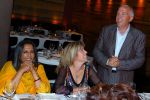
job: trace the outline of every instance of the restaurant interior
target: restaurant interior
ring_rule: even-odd
[[[2,0],[0,5],[4,4],[5,6],[9,7],[6,15],[9,16],[5,18],[0,15],[2,23],[0,24],[0,29],[5,29],[0,32],[0,48],[5,48],[0,52],[1,66],[7,60],[11,58],[13,50],[18,42],[17,40],[11,38],[18,34],[22,36],[17,37],[21,39],[28,38],[37,40],[37,38],[33,38],[35,33],[40,34],[43,34],[38,37],[38,39],[41,38],[40,42],[35,41],[39,50],[45,48],[46,44],[44,42],[52,40],[59,42],[57,46],[52,48],[58,49],[59,47],[64,48],[63,44],[66,45],[65,42],[71,42],[81,40],[83,40],[85,44],[85,48],[88,52],[88,56],[92,58],[92,52],[97,39],[98,39],[99,33],[103,27],[115,23],[115,19],[117,10],[119,6],[123,4],[127,4],[133,7],[135,15],[134,19],[131,25],[139,29],[146,34],[146,60],[143,66],[135,71],[135,78],[134,82],[136,83],[136,90],[139,92],[150,92],[150,32],[150,4],[150,0],[12,0],[14,1],[8,0]],[[49,65],[45,60],[45,68],[47,72],[48,78],[53,81],[57,75],[54,70],[58,64],[56,63]],[[3,12],[5,15],[5,11],[1,9],[0,12]],[[4,42],[9,45],[4,46]],[[28,34],[33,32],[34,34]],[[30,30],[34,28],[35,30]],[[43,60],[41,57],[41,62]],[[37,30],[39,31],[32,32]],[[11,3],[7,3],[11,1]],[[7,8],[3,6],[5,9]],[[54,62],[56,61],[51,61]]]

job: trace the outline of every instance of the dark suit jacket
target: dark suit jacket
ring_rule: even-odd
[[[144,63],[145,57],[145,35],[140,31],[136,29],[131,26],[129,31],[118,56],[118,57],[120,61],[120,65],[117,69],[117,73],[112,73],[112,69],[111,67],[106,65],[106,63],[108,59],[109,58],[115,54],[116,32],[117,34],[117,25],[110,25],[112,26],[104,27],[103,29],[96,44],[93,52],[93,56],[99,66],[98,67],[98,75],[103,82],[108,84],[112,84],[119,83],[119,82],[126,83],[133,82],[134,74],[134,70],[140,67]]]

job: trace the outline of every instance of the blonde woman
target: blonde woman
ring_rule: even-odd
[[[88,86],[88,82],[89,78],[93,81],[94,84],[96,84],[100,82],[100,81],[93,69],[87,62],[87,51],[85,51],[84,46],[85,45],[81,42],[73,42],[69,44],[65,47],[65,48],[61,56],[60,65],[58,71],[58,77],[56,81],[56,85],[55,87],[56,93],[68,94],[72,93],[74,94],[78,93],[82,91],[86,91]]]

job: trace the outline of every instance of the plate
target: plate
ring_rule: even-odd
[[[150,100],[150,93],[138,93],[139,96],[141,100]]]
[[[39,98],[41,100],[60,100],[59,96],[54,93],[49,93],[51,94],[45,93],[39,93],[38,95],[37,93],[37,98]]]
[[[13,100],[36,100],[36,96],[31,94],[16,94],[13,98]]]

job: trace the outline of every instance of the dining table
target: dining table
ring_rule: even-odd
[[[45,52],[44,54],[45,51],[39,51],[38,54],[38,62],[44,64],[50,65],[54,65],[58,66],[59,64],[60,59],[60,55],[61,54],[57,53],[57,51],[53,53],[50,52],[52,51],[47,50],[45,55]],[[93,60],[93,57],[89,56],[87,56],[87,60],[90,64]]]
[[[58,66],[59,65],[60,57],[61,56],[56,56],[57,54],[57,52],[53,53],[52,54],[50,50],[44,50],[42,51],[38,51],[38,62],[44,64],[49,65],[53,65]]]
[[[83,95],[83,93],[68,95],[61,94],[51,93],[45,93],[31,94],[26,93],[24,94],[14,94],[14,96],[10,99],[9,99],[5,96],[0,96],[0,100],[85,100],[87,99],[87,95],[85,92]],[[150,93],[138,93],[138,95],[140,99],[141,100],[150,100]]]
[[[68,96],[66,96],[62,94],[48,93],[44,93],[34,94],[30,94],[26,93],[24,94],[15,94],[13,97],[9,98],[5,96],[5,95],[0,97],[0,100],[70,100],[72,99]]]

